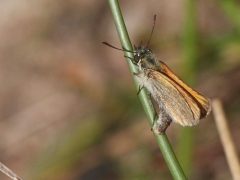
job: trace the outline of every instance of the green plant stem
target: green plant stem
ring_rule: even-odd
[[[159,135],[155,134],[156,139],[164,157],[167,164],[172,175],[174,179],[179,180],[187,179],[186,178],[182,169],[173,151],[166,135],[165,134]],[[129,38],[123,18],[121,12],[119,5],[117,0],[109,0],[109,3],[111,10],[115,23],[117,30],[119,38],[123,47],[129,50],[132,50],[132,46]],[[146,114],[148,117],[149,122],[151,127],[152,127],[155,112],[150,99],[146,91],[147,90],[142,90],[139,95],[141,101]],[[131,62],[128,58],[126,58],[131,72],[138,72],[138,70]],[[133,53],[125,52],[124,51],[125,56],[127,56],[131,58],[133,58]],[[138,85],[136,81],[134,81],[137,88],[138,88]]]

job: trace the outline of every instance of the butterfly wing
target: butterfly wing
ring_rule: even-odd
[[[210,100],[196,91],[192,89],[192,88],[187,85],[172,72],[168,66],[164,63],[160,61],[160,69],[158,69],[158,71],[164,74],[174,81],[173,85],[181,92],[182,92],[182,90],[186,91],[192,98],[197,104],[200,109],[201,115],[200,114],[200,119],[205,117],[210,113],[211,109],[211,105]],[[182,93],[183,95],[185,94],[183,93]]]
[[[178,123],[184,126],[189,126],[197,124],[199,121],[201,113],[197,103],[196,104],[195,99],[191,98],[193,97],[187,93],[184,89],[180,88],[178,84],[170,78],[164,74],[160,72],[151,69],[147,69],[136,75],[138,83],[141,85],[147,88],[147,89],[158,103],[160,108],[165,110],[166,112],[173,121]]]

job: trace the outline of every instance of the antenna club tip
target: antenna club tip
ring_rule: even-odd
[[[110,44],[106,42],[101,42],[105,45],[110,46],[112,45],[108,45]]]

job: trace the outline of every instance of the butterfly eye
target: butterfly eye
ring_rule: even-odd
[[[134,62],[137,64],[140,60],[140,55],[138,54],[137,53],[134,57]]]
[[[153,52],[149,49],[147,49],[148,54],[149,53],[151,53]]]

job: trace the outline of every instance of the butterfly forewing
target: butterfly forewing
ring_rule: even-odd
[[[184,126],[189,126],[194,125],[198,123],[200,118],[200,111],[197,105],[194,101],[186,92],[182,91],[180,91],[174,86],[175,82],[170,78],[162,73],[159,72],[154,70],[148,69],[144,70],[146,71],[140,73],[140,74],[136,75],[138,81],[140,85],[142,85],[147,88],[153,97],[158,103],[160,107],[160,109],[164,109],[173,121],[178,123]],[[188,102],[189,104],[190,102],[193,107],[194,111],[190,108]]]
[[[168,67],[165,63],[161,62],[161,72],[165,74],[175,82],[174,84],[177,89],[181,92],[182,92],[181,90],[185,91],[186,93],[190,95],[193,100],[194,100],[201,112],[200,119],[205,117],[210,113],[211,109],[211,107],[210,100],[196,91],[192,89],[192,88],[187,85],[174,74]],[[190,108],[192,107],[190,104]],[[193,109],[192,109],[193,111],[195,110]]]

